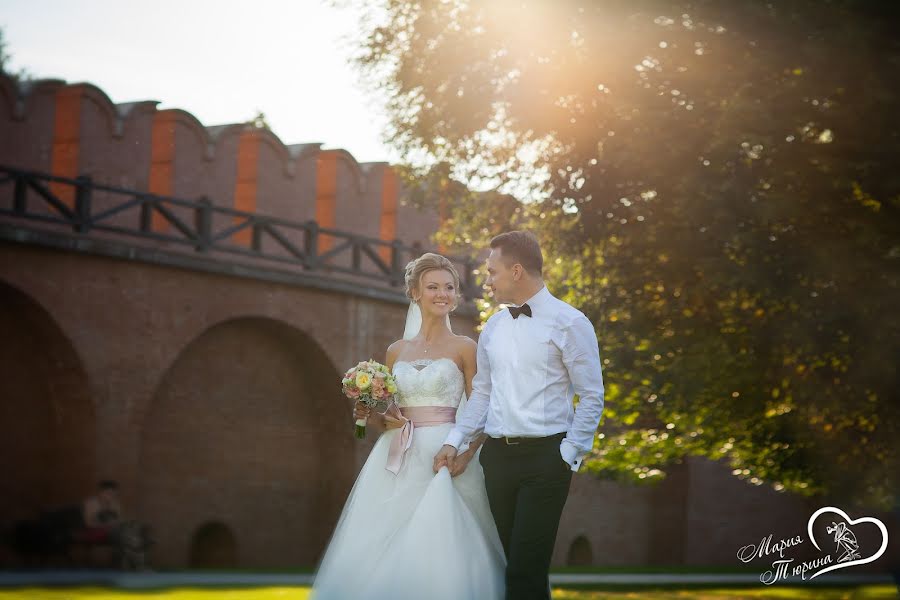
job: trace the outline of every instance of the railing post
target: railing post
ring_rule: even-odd
[[[197,200],[198,205],[195,209],[196,249],[199,252],[207,252],[211,245],[212,211],[212,205],[208,198],[204,196]]]
[[[348,236],[352,239],[351,247],[351,262],[353,270],[357,272],[361,271],[361,244],[364,242],[354,235]]]
[[[402,242],[396,239],[391,242],[391,285],[395,287],[402,286],[405,282],[405,265],[402,264]]]
[[[75,204],[75,217],[74,230],[79,233],[87,233],[91,227],[91,204],[92,182],[90,176],[84,175],[76,177]]]
[[[14,210],[17,215],[24,216],[27,208],[26,201],[27,187],[25,174],[18,173],[14,175],[15,179],[14,190]]]
[[[150,232],[152,229],[152,218],[153,210],[152,201],[146,195],[142,199],[140,217],[140,231],[144,233]]]
[[[255,216],[254,218],[253,216],[251,226],[252,230],[251,247],[253,251],[258,253],[261,251],[262,227]]]
[[[314,219],[306,222],[305,227],[306,231],[304,253],[304,267],[309,270],[316,270],[319,266],[318,255],[319,225]]]

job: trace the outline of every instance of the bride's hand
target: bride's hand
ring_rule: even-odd
[[[470,449],[458,455],[457,456],[449,468],[451,476],[454,477],[463,473],[471,460],[475,454],[476,449]]]
[[[371,412],[370,408],[361,402],[357,401],[354,408],[354,419],[359,420],[364,419],[368,420]]]
[[[397,419],[387,414],[382,415],[384,424],[385,430],[388,430],[402,427],[405,423],[405,420]]]

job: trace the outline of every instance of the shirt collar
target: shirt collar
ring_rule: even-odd
[[[533,309],[538,308],[552,297],[545,284],[540,290],[527,300],[523,304],[527,303]]]

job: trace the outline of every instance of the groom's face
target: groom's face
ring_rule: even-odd
[[[492,248],[486,262],[487,272],[488,275],[484,286],[491,290],[494,300],[499,303],[506,303],[513,300],[515,287],[519,278],[516,276],[515,265],[508,265],[507,260],[502,257],[502,248]]]

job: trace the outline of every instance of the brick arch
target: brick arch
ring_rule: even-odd
[[[587,536],[583,534],[577,536],[569,545],[566,562],[566,566],[590,566],[594,563],[592,546]]]
[[[352,481],[354,465],[350,407],[340,394],[339,374],[319,344],[307,334],[282,321],[260,317],[238,317],[210,326],[185,346],[161,380],[140,427],[138,512],[154,529],[158,543],[156,554],[171,562],[165,566],[181,566],[188,557],[193,532],[209,521],[226,522],[247,561],[246,567],[282,567],[314,564],[323,550]]]
[[[27,293],[0,280],[0,331],[4,331],[0,345],[0,472],[4,473],[0,485],[0,514],[5,520],[32,516],[35,511],[77,501],[93,487],[95,478],[95,413],[89,389],[89,382],[80,358],[72,343],[48,311]]]
[[[18,88],[22,99],[23,107],[22,114],[18,117],[26,119],[30,117],[40,96],[45,95],[52,97],[61,89],[67,86],[65,80],[51,79],[41,79],[39,80],[20,83]]]
[[[335,149],[325,150],[322,152],[331,152],[335,154],[338,160],[344,163],[349,169],[351,173],[352,179],[356,186],[354,191],[358,194],[362,194],[365,192],[367,180],[366,175],[361,165],[351,153],[343,149]]]
[[[113,102],[102,89],[89,83],[78,83],[66,87],[77,88],[82,95],[83,99],[92,102],[106,122],[107,129],[106,132],[110,137],[121,137],[122,127],[122,120]]]
[[[143,100],[141,101],[119,103],[115,106],[117,113],[123,121],[123,129],[128,126],[129,121],[137,117],[145,115],[154,115],[158,110],[157,108],[160,103],[154,100]]]
[[[260,142],[264,144],[276,155],[282,166],[283,175],[289,178],[293,178],[295,174],[294,161],[289,150],[282,140],[273,132],[266,128],[256,129]]]
[[[239,122],[226,124],[210,126],[203,126],[210,141],[214,157],[218,154],[217,150],[219,145],[230,137],[239,137],[243,131],[247,128],[247,124]]]
[[[228,525],[220,521],[209,521],[198,526],[192,535],[188,565],[192,568],[234,568],[238,566],[239,547],[232,530]]]
[[[202,160],[211,160],[213,157],[213,145],[207,128],[190,112],[176,108],[159,110],[156,113],[159,118],[167,119],[172,123],[182,126],[192,134],[198,144],[202,149]]]

